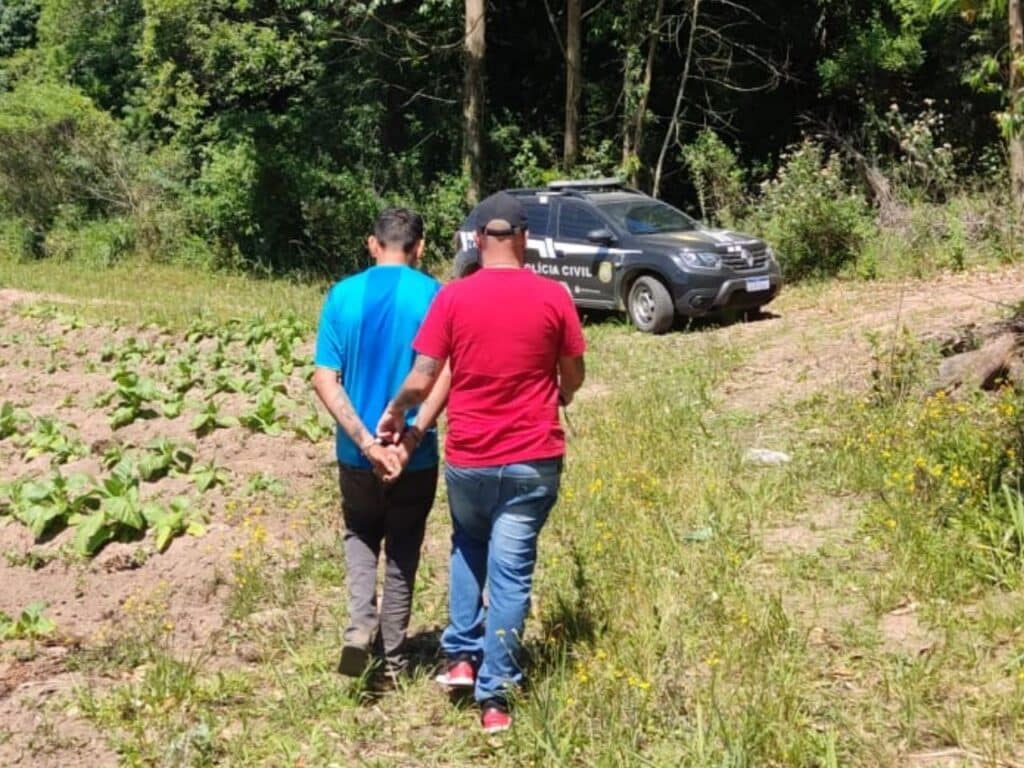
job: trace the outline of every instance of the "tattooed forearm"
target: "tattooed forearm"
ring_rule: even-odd
[[[406,378],[400,391],[389,405],[389,409],[395,412],[407,410],[423,402],[426,397],[430,392],[440,372],[442,361],[428,356],[420,354],[416,358],[412,369]]]
[[[320,399],[342,429],[356,445],[362,447],[372,440],[373,436],[361,421],[341,383],[340,378],[337,372],[324,368],[318,368],[314,374],[314,387]]]
[[[344,388],[339,385],[334,401],[334,407],[330,409],[337,422],[352,441],[358,446],[362,446],[374,438],[362,422],[355,410]]]
[[[435,377],[439,368],[439,360],[420,354],[415,358],[413,370],[426,376]]]

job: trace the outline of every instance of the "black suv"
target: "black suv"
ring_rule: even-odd
[[[547,188],[506,190],[521,200],[528,215],[527,266],[539,274],[553,278],[565,285],[578,307],[626,311],[639,330],[660,334],[670,329],[676,316],[696,317],[725,310],[757,310],[775,298],[782,286],[782,273],[771,249],[761,240],[727,230],[710,229],[671,206],[626,186],[614,179],[552,182]],[[456,277],[467,276],[479,266],[473,234],[474,213],[469,214],[457,234]]]

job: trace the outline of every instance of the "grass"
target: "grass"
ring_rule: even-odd
[[[268,319],[276,319],[289,315],[294,315],[313,323],[318,316],[326,286],[314,283],[295,283],[278,279],[260,279],[248,275],[207,272],[178,265],[129,262],[100,270],[78,261],[41,260],[36,262],[22,262],[0,258],[0,288],[13,288],[57,296],[74,301],[76,312],[92,320],[116,319],[131,324],[153,323],[179,330],[202,318],[218,321],[257,314]]]
[[[336,766],[864,766],[907,766],[912,756],[947,755],[962,765],[1014,765],[1024,759],[1024,610],[1020,516],[1021,397],[1008,392],[955,402],[921,392],[930,350],[910,348],[878,356],[877,389],[856,395],[818,395],[791,409],[777,407],[756,413],[733,410],[720,398],[721,384],[748,361],[753,343],[729,342],[712,328],[653,339],[614,321],[588,324],[590,388],[570,410],[574,427],[561,498],[542,536],[534,604],[525,639],[530,686],[516,706],[516,728],[499,740],[478,734],[473,707],[447,701],[430,679],[446,605],[447,508],[441,493],[433,511],[413,609],[420,664],[412,677],[386,693],[334,673],[344,615],[343,570],[333,530],[337,504],[333,475],[326,467],[303,499],[292,499],[310,535],[298,551],[283,551],[253,516],[233,521],[248,532],[245,546],[227,556],[227,629],[201,652],[175,649],[161,629],[159,598],[127,607],[120,634],[76,656],[81,669],[133,670],[124,682],[88,684],[78,692],[78,707],[111,740],[125,765]],[[44,265],[0,266],[0,283],[70,293],[78,299],[127,303],[95,304],[99,316],[187,325],[192,310],[220,318],[252,312],[315,315],[321,288],[193,275],[169,268],[104,275],[101,288]],[[794,457],[788,465],[759,468],[743,461],[754,435]],[[815,289],[801,289],[785,301],[810,303]]]

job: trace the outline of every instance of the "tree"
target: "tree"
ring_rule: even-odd
[[[463,103],[464,131],[462,170],[468,179],[467,202],[472,205],[479,201],[483,172],[483,151],[482,128],[485,92],[483,76],[485,56],[485,0],[465,0],[465,28],[464,45],[465,67]]]
[[[5,0],[0,5],[0,58],[8,57],[18,50],[32,46],[35,42],[36,32],[36,24],[39,14],[39,5],[38,0]]]
[[[683,71],[679,81],[676,97],[669,124],[663,140],[657,163],[655,168],[652,195],[658,197],[666,155],[670,142],[679,142],[679,131],[682,103],[690,77],[690,73],[693,62],[694,46],[700,18],[700,12],[701,0],[692,0],[691,8],[689,16],[689,33],[687,39]]]
[[[1022,95],[1024,56],[1024,20],[1021,0],[1009,0],[1008,7],[1010,45],[1009,50],[1010,63],[1009,68],[1008,116],[1005,122],[1004,130],[1009,144],[1011,193],[1019,215],[1024,208],[1024,131],[1022,131],[1022,119],[1024,119],[1024,99]]]
[[[566,78],[565,127],[563,151],[564,169],[569,170],[576,164],[579,148],[579,111],[581,91],[582,68],[581,57],[581,0],[566,0],[566,43],[565,48]]]
[[[1008,41],[1002,62],[996,54],[989,54],[976,62],[975,71],[970,78],[975,85],[983,89],[990,85],[993,78],[1002,75],[1004,86],[1003,100],[1005,109],[999,114],[998,119],[1008,149],[1011,193],[1017,214],[1024,214],[1024,13],[1021,0],[932,0],[932,13],[948,16],[957,11],[970,23],[988,23],[999,25],[1000,16],[1006,20]]]
[[[621,166],[624,170],[630,183],[636,187],[639,183],[640,158],[642,151],[648,113],[648,107],[653,81],[655,59],[660,38],[666,0],[657,0],[652,23],[648,25],[641,23],[647,16],[644,2],[629,3],[630,16],[636,17],[627,22],[626,27],[641,26],[641,31],[636,41],[626,41],[623,59],[623,94],[622,153]],[[637,69],[641,47],[645,42],[647,46],[643,69]]]

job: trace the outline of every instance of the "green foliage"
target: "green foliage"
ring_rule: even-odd
[[[73,214],[69,217],[60,216],[46,235],[41,247],[46,256],[62,260],[78,260],[97,269],[106,268],[120,261],[134,252],[136,246],[133,225],[130,219],[119,217],[89,220]]]
[[[23,261],[38,255],[41,250],[41,239],[37,233],[21,219],[4,217],[0,216],[0,260]]]
[[[44,478],[32,480],[18,480],[0,489],[0,513],[9,515],[27,527],[35,539],[39,540],[67,525],[72,516],[81,512],[92,503],[87,488],[90,479],[79,473],[66,478],[57,471]]]
[[[36,32],[36,25],[39,15],[39,0],[6,0],[0,7],[0,59],[10,56],[20,49],[30,47],[35,44]]]
[[[28,413],[23,410],[18,408],[12,402],[6,401],[0,407],[0,441],[19,433],[21,426],[30,420]]]
[[[149,443],[146,447],[145,452],[138,462],[138,472],[141,479],[150,482],[161,479],[169,474],[188,474],[194,462],[194,445],[178,443],[167,438],[157,438]]]
[[[921,199],[942,201],[955,192],[958,181],[953,146],[947,142],[941,142],[946,117],[935,109],[933,100],[926,100],[923,109],[915,116],[907,115],[895,101],[881,116],[869,111],[870,121],[892,148],[885,163],[890,180],[896,184],[896,191],[903,200]]]
[[[276,392],[272,389],[266,389],[258,393],[255,406],[239,418],[239,423],[253,431],[275,436],[280,435],[282,431],[283,414],[279,411]]]
[[[197,437],[202,438],[221,428],[225,428],[236,425],[239,421],[232,417],[226,417],[221,414],[218,402],[211,397],[193,419],[190,429],[195,432]]]
[[[282,496],[285,492],[285,486],[280,480],[265,472],[251,474],[247,479],[245,489],[245,494],[251,496],[258,495],[262,493],[270,493],[277,496]]]
[[[69,459],[86,455],[87,449],[78,437],[70,433],[69,427],[53,417],[40,417],[33,422],[30,429],[19,437],[17,441],[23,449],[23,456],[27,461],[42,455],[49,455],[53,466],[66,463]]]
[[[0,611],[0,639],[26,639],[37,640],[50,635],[56,630],[56,623],[51,619],[43,614],[48,606],[45,602],[39,601],[30,604],[23,609],[17,620],[13,620],[5,614]]]
[[[168,507],[164,508],[154,504],[145,505],[142,510],[147,524],[152,530],[154,538],[154,544],[158,552],[165,551],[173,539],[181,535],[187,534],[199,537],[205,533],[205,527],[201,521],[201,517],[191,509],[190,501],[183,497],[177,497],[171,501]]]
[[[831,91],[847,90],[862,86],[873,79],[873,75],[878,72],[894,75],[910,73],[920,67],[925,57],[921,39],[924,15],[910,3],[887,2],[883,5],[903,6],[902,17],[895,24],[884,21],[879,11],[860,22],[847,32],[849,36],[844,46],[835,54],[818,63],[818,73],[826,90]]]
[[[221,485],[227,485],[230,479],[230,473],[226,468],[212,462],[195,465],[192,469],[191,474],[197,489],[200,493],[204,493],[211,489]]]
[[[738,220],[743,213],[746,201],[744,173],[734,152],[711,129],[706,129],[697,136],[696,140],[683,148],[682,153],[684,162],[697,193],[702,220],[728,226]]]
[[[867,205],[862,195],[852,189],[844,179],[838,156],[826,153],[819,145],[807,141],[787,153],[782,167],[775,178],[763,184],[761,197],[747,227],[765,238],[775,248],[784,273],[791,279],[832,275],[854,260],[873,226]]]
[[[957,402],[941,391],[927,397],[906,397],[862,406],[843,431],[842,445],[851,451],[849,460],[858,482],[879,489],[880,501],[874,510],[872,529],[896,537],[898,546],[919,563],[928,588],[936,594],[951,595],[974,589],[981,582],[1017,588],[1024,573],[1020,521],[1021,456],[1024,444],[1021,397],[1008,388],[994,395],[981,394]],[[905,361],[899,356],[896,364],[905,370],[897,376],[907,383]]]
[[[319,409],[314,407],[301,422],[296,423],[293,427],[295,434],[307,440],[312,443],[318,443],[332,435],[334,431],[332,424],[322,419]]]
[[[63,85],[22,80],[12,91],[0,94],[0,207],[19,217],[38,234],[47,231],[61,209],[69,207],[85,218],[129,210],[133,203],[131,175],[126,166],[129,153],[120,140],[120,128],[109,115],[97,109],[81,92]]]
[[[105,397],[99,403],[115,401],[115,408],[111,415],[110,422],[112,429],[118,429],[131,423],[138,419],[154,418],[157,414],[153,406],[167,397],[152,379],[142,377],[134,371],[121,369],[115,373],[114,378],[117,387]]]

